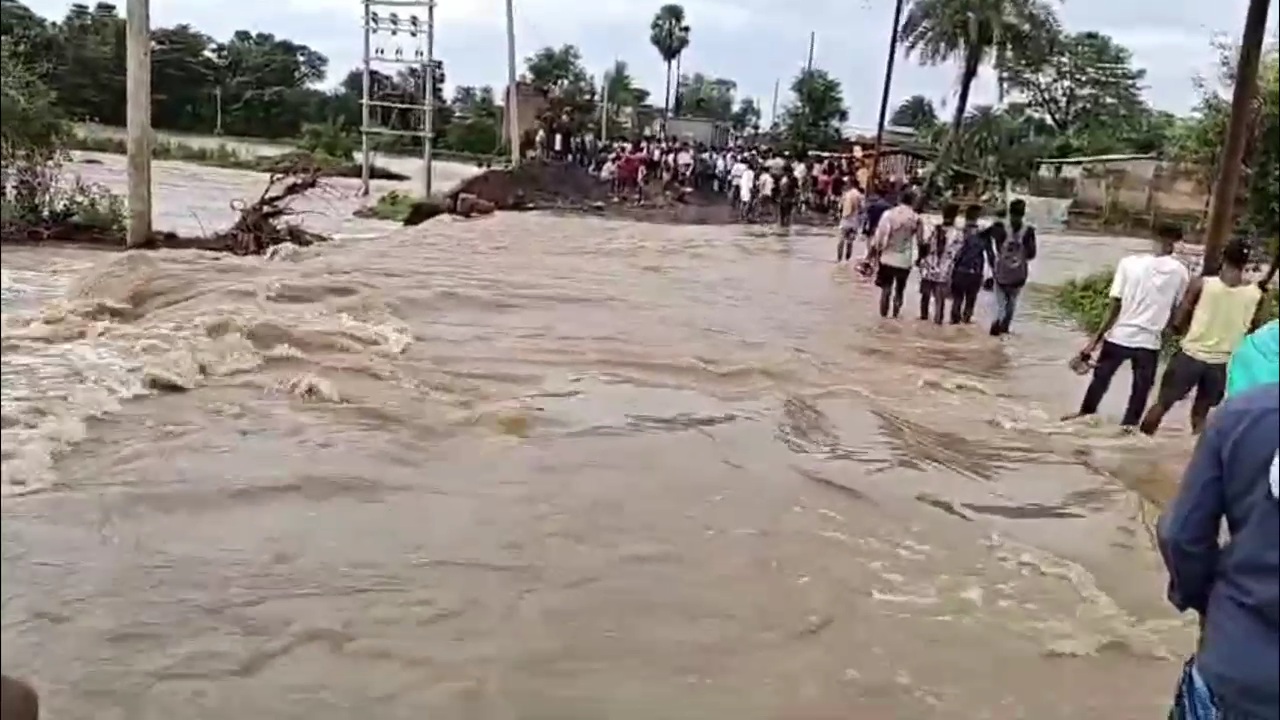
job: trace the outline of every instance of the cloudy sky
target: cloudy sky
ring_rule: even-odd
[[[759,98],[767,118],[775,80],[782,78],[782,105],[787,102],[786,86],[805,61],[810,31],[817,31],[815,62],[842,81],[853,124],[874,125],[893,0],[684,0],[693,38],[683,68],[737,80],[741,93]],[[1137,65],[1146,69],[1150,100],[1159,108],[1186,111],[1194,101],[1192,77],[1212,69],[1211,39],[1220,32],[1239,38],[1247,0],[1064,0],[1059,11],[1069,29],[1107,32],[1133,51]],[[517,52],[522,59],[544,45],[571,43],[580,47],[590,71],[598,76],[615,58],[626,60],[641,83],[660,97],[665,72],[656,52],[648,43],[648,22],[661,3],[638,0],[516,0]],[[271,32],[308,44],[329,56],[333,81],[361,61],[360,3],[356,0],[152,0],[152,25],[191,24],[218,38],[242,28]],[[437,0],[437,55],[444,60],[450,84],[503,84],[506,73],[504,0]],[[892,96],[897,99],[920,92],[944,105],[953,98],[956,68],[922,68],[909,60],[900,62]],[[69,3],[58,0],[27,0],[32,7],[46,16],[61,17]],[[994,96],[990,83],[981,83],[976,102],[989,101]],[[407,53],[416,47],[404,41]],[[1276,27],[1275,10],[1269,24]]]

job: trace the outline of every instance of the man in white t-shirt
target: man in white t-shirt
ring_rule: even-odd
[[[739,180],[739,196],[741,220],[748,221],[752,219],[754,211],[754,193],[756,181],[756,173],[750,164],[746,164]]]
[[[1110,305],[1106,318],[1096,334],[1078,356],[1087,363],[1098,350],[1091,380],[1078,412],[1062,419],[1067,420],[1095,414],[1117,370],[1127,361],[1131,367],[1133,381],[1121,427],[1135,428],[1143,415],[1148,398],[1156,379],[1162,336],[1190,284],[1190,275],[1186,266],[1173,256],[1174,241],[1162,238],[1155,253],[1131,255],[1122,259],[1117,266],[1110,291]]]

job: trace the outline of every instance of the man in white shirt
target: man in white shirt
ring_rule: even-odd
[[[742,176],[747,169],[747,166],[742,157],[738,157],[732,162],[729,174],[730,190],[731,199],[735,204],[740,203],[741,199],[740,189]]]
[[[1163,333],[1169,325],[1173,311],[1180,303],[1190,283],[1190,274],[1186,266],[1173,256],[1174,241],[1162,238],[1155,253],[1131,255],[1122,259],[1117,266],[1110,291],[1110,305],[1106,318],[1096,334],[1078,356],[1087,362],[1097,350],[1098,354],[1091,380],[1078,412],[1062,419],[1066,420],[1096,414],[1117,369],[1128,361],[1134,378],[1121,427],[1133,428],[1138,425],[1155,382]]]
[[[739,194],[741,217],[742,221],[750,221],[752,217],[754,208],[754,194],[756,179],[756,174],[753,168],[749,165],[744,165],[744,169],[739,179]]]
[[[916,247],[922,236],[922,223],[918,213],[914,210],[915,196],[910,190],[903,190],[895,207],[886,211],[880,218],[870,244],[871,251],[878,258],[879,264],[874,282],[881,291],[879,310],[881,317],[889,317],[891,311],[895,320],[899,315],[903,304],[906,285],[913,265]]]

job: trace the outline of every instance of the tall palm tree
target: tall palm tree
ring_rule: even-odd
[[[677,60],[688,46],[690,39],[690,28],[686,21],[684,9],[680,4],[666,4],[659,9],[651,22],[650,31],[650,42],[659,52],[666,66],[666,85],[664,94],[663,135],[665,136],[670,111],[671,97],[672,63]]]
[[[1060,31],[1054,0],[912,0],[901,27],[900,37],[908,55],[914,55],[923,64],[936,65],[958,60],[961,66],[957,100],[949,132],[940,152],[938,167],[943,168],[953,144],[962,130],[973,83],[984,64],[993,60],[1010,58],[1033,52]]]

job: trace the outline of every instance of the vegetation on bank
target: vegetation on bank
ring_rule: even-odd
[[[0,234],[11,235],[56,225],[71,225],[106,234],[123,232],[125,221],[124,204],[120,198],[102,187],[67,178],[63,171],[63,163],[70,158],[65,145],[71,134],[50,90],[37,74],[21,62],[21,48],[7,43],[0,44],[0,203]]]
[[[357,215],[363,218],[384,220],[402,223],[407,219],[414,205],[421,200],[407,193],[396,191],[391,191],[380,196],[373,205],[367,206],[357,211]]]
[[[1082,331],[1091,334],[1097,332],[1106,318],[1110,304],[1109,294],[1114,274],[1112,269],[1069,281],[1054,288],[1053,299],[1059,313],[1072,322]],[[1273,285],[1264,296],[1265,312],[1266,319],[1276,319],[1280,314],[1280,291]],[[1165,337],[1165,351],[1170,351],[1175,347],[1176,339]]]

